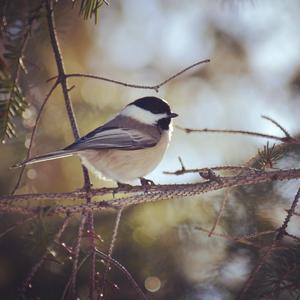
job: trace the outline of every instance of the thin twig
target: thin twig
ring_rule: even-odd
[[[249,240],[257,238],[261,236],[272,234],[274,234],[274,230],[270,231],[266,231],[249,235],[239,236],[238,237],[232,236],[225,234],[219,233],[214,231],[211,235],[214,236],[223,238],[229,241],[243,244],[255,247],[257,248],[258,246],[251,242]],[[212,229],[206,229],[202,227],[198,226],[196,226],[195,229],[199,230],[206,233],[210,234],[211,230]]]
[[[72,278],[69,278],[69,279],[66,285],[65,286],[64,290],[62,294],[61,300],[64,300],[66,296],[71,284]],[[90,253],[86,255],[81,261],[78,265],[77,272],[80,270],[91,254]]]
[[[269,117],[265,115],[260,116],[264,119],[268,120],[269,121],[275,125],[277,127],[284,133],[286,138],[292,138],[291,136],[285,128],[276,121],[270,117]]]
[[[121,218],[124,207],[121,207],[118,211],[115,221],[115,225],[113,231],[113,233],[109,249],[108,254],[109,257],[112,257],[113,251],[115,245],[118,232]]]
[[[272,296],[273,294],[273,299],[276,299],[275,295],[279,293],[282,289],[282,285],[283,283],[287,283],[287,281],[286,281],[291,274],[295,272],[298,272],[300,268],[300,264],[298,263],[289,268],[283,275],[281,275],[277,283],[275,288],[271,291]],[[290,285],[285,285],[288,286]],[[265,294],[264,296],[266,296]]]
[[[172,172],[170,171],[164,171],[163,173],[167,175],[179,175],[191,173],[196,173],[205,172],[210,170],[215,171],[236,171],[234,170],[241,171],[259,172],[262,170],[258,169],[244,166],[222,166],[218,167],[204,168],[186,169],[185,167],[183,167],[180,169]]]
[[[73,257],[73,265],[72,269],[71,278],[70,289],[71,299],[76,299],[76,280],[78,269],[79,254],[80,252],[81,242],[83,234],[84,228],[86,222],[87,216],[85,211],[83,211],[81,217],[81,219],[78,231],[77,238],[74,250]]]
[[[286,290],[290,293],[288,294],[294,294],[292,293],[295,289],[299,290],[300,285],[298,284],[293,283],[289,284],[280,284],[279,282],[279,286],[274,290],[272,290],[261,295],[259,299],[262,300],[279,299],[281,298],[277,295],[280,293]],[[297,298],[290,298],[293,299],[299,299],[299,297],[295,297]],[[284,299],[283,297],[282,299]]]
[[[285,235],[286,231],[287,228],[291,218],[293,215],[297,206],[299,200],[300,194],[300,188],[299,188],[292,203],[291,208],[288,210],[287,215],[283,223],[279,229],[277,234],[276,239],[279,240]]]
[[[87,230],[89,237],[91,252],[90,271],[90,280],[89,295],[89,299],[94,299],[95,284],[96,268],[96,255],[95,248],[96,250],[95,239],[95,238],[94,217],[93,212],[89,212],[88,215],[87,226]]]
[[[253,269],[239,294],[237,298],[238,300],[242,300],[245,299],[246,294],[248,291],[255,277],[262,267],[268,258],[276,247],[277,247],[278,241],[275,240],[266,250],[264,254],[260,259],[255,268]]]
[[[36,264],[32,267],[30,272],[27,276],[22,285],[22,288],[21,293],[24,294],[31,283],[32,280],[35,275],[40,268],[44,263],[48,257],[49,255],[49,253],[48,248],[43,255]],[[61,237],[63,233],[67,227],[69,223],[70,219],[70,215],[67,215],[65,218],[53,241],[59,243]]]
[[[285,231],[284,235],[291,238],[292,239],[298,242],[300,242],[300,238],[299,237],[289,233]]]
[[[97,249],[96,250],[97,255],[101,257],[103,259],[109,262],[123,273],[132,285],[139,296],[143,299],[148,299],[148,298],[140,288],[128,270],[121,264],[116,260],[102,252]]]
[[[0,239],[10,232],[12,231],[19,226],[31,221],[37,217],[37,215],[33,216],[31,216],[27,218],[24,220],[19,221],[12,225],[4,231],[5,232],[0,233]]]
[[[176,125],[175,127],[178,129],[185,131],[187,133],[221,133],[238,134],[254,136],[264,138],[271,139],[279,141],[283,143],[294,144],[300,144],[300,140],[292,137],[280,137],[272,135],[261,133],[249,131],[239,130],[233,130],[213,129],[208,129],[206,128],[202,129],[198,129],[186,128]]]
[[[139,89],[146,89],[155,90],[157,93],[161,87],[172,80],[186,72],[191,69],[201,64],[207,63],[211,61],[209,59],[205,59],[197,62],[187,67],[163,81],[155,85],[141,85],[128,83],[121,81],[116,80],[101,76],[89,74],[75,73],[65,74],[66,78],[79,77],[81,77],[93,79],[104,81],[127,87]],[[55,77],[51,77],[48,81],[52,80],[57,78],[57,76],[53,76]]]
[[[208,237],[210,237],[214,232],[214,231],[219,223],[220,221],[224,210],[229,197],[229,192],[230,191],[226,190],[221,203],[221,207],[218,213],[217,218],[216,218],[212,227],[209,233],[208,232]]]
[[[25,160],[28,160],[30,157],[34,139],[36,134],[37,128],[39,124],[41,116],[45,106],[50,98],[50,97],[57,86],[59,82],[55,82],[53,86],[50,89],[42,103],[41,107],[40,108],[36,119],[35,124],[33,128],[30,140],[30,142]],[[19,188],[21,181],[26,165],[24,164],[21,168],[21,170],[19,174],[17,182],[11,194],[15,194],[16,190]]]
[[[112,256],[113,250],[116,242],[119,226],[122,214],[124,207],[121,207],[118,211],[115,221],[115,225],[113,231],[112,240],[111,238],[110,246],[108,252],[108,257],[111,258]],[[106,264],[105,269],[103,276],[102,290],[100,294],[105,295],[105,282],[108,275],[108,273],[110,269],[110,261],[108,260]]]
[[[294,200],[283,223],[277,231],[277,234],[271,245],[269,246],[264,255],[260,258],[259,262],[256,266],[252,271],[250,275],[239,294],[238,299],[244,299],[244,298],[250,287],[256,275],[260,270],[264,264],[265,264],[267,259],[271,254],[275,248],[279,245],[280,241],[282,238],[286,233],[286,229],[291,218],[292,217],[297,205],[300,195],[300,187],[294,198]]]

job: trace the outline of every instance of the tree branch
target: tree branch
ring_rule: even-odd
[[[300,144],[300,140],[296,138],[291,137],[291,136],[282,126],[272,119],[268,117],[264,116],[262,117],[270,121],[283,131],[285,135],[286,136],[282,137],[257,132],[240,130],[215,129],[206,129],[208,128],[201,129],[185,128],[177,125],[175,126],[176,128],[186,132],[187,133],[222,133],[237,134],[254,136],[264,138],[270,139],[282,142],[282,143],[295,144]]]
[[[139,296],[143,299],[148,299],[148,298],[143,292],[140,288],[139,286],[133,278],[128,270],[121,264],[116,260],[111,257],[110,257],[101,251],[100,252],[97,248],[95,253],[103,259],[109,262],[123,273],[124,273],[126,277],[132,285]]]
[[[45,106],[50,98],[50,97],[56,88],[58,84],[58,82],[55,82],[53,86],[50,89],[42,103],[41,107],[40,108],[36,119],[35,124],[33,128],[28,149],[27,154],[25,159],[27,160],[30,158],[31,154],[32,147],[34,139],[36,134],[37,128],[39,124],[41,116]],[[15,186],[12,192],[10,193],[14,194],[19,187],[21,182],[21,181],[26,165],[23,165],[20,172]]]
[[[104,272],[103,277],[103,283],[101,289],[101,293],[105,298],[105,285],[106,279],[110,270],[110,261],[112,257],[113,251],[116,241],[119,228],[119,226],[122,214],[124,207],[121,207],[118,211],[115,221],[115,224],[111,240],[107,256],[109,258],[106,263]]]
[[[76,121],[74,112],[72,102],[69,95],[69,91],[61,52],[56,32],[53,7],[53,2],[50,0],[45,0],[46,9],[47,13],[47,19],[50,38],[51,44],[55,58],[57,68],[58,72],[58,76],[57,81],[61,85],[64,97],[64,99],[73,134],[75,140],[78,140],[80,137],[78,126]],[[89,175],[87,169],[82,165],[84,180],[84,188],[89,189],[91,185]],[[87,197],[87,203],[89,200]]]
[[[288,236],[292,237],[291,235],[286,232],[286,229],[290,220],[294,213],[298,203],[300,195],[300,188],[299,188],[295,196],[290,208],[287,213],[287,215],[282,225],[277,230],[277,234],[271,244],[266,250],[266,251],[263,255],[259,260],[259,261],[255,267],[251,272],[248,278],[239,294],[237,299],[244,299],[246,294],[251,286],[252,283],[255,277],[266,262],[274,250],[278,247],[281,240],[284,236]]]
[[[259,169],[243,166],[225,166],[206,168],[202,168],[186,169],[181,163],[182,168],[178,170],[172,172],[170,171],[164,171],[163,173],[167,175],[181,175],[191,173],[195,173],[208,172],[209,170],[214,171],[238,171],[257,172],[261,172],[261,170]]]
[[[49,251],[48,246],[46,250],[44,253],[37,263],[32,267],[30,272],[27,276],[22,285],[22,289],[21,291],[24,295],[32,280],[33,279],[37,272],[45,262],[49,255]],[[60,239],[63,233],[67,227],[70,221],[70,215],[67,215],[64,220],[57,233],[53,241],[56,242],[60,242]]]
[[[140,89],[144,89],[155,90],[157,93],[161,87],[167,83],[181,75],[191,69],[201,64],[207,63],[210,62],[210,59],[206,59],[197,62],[185,68],[161,82],[155,85],[141,85],[128,83],[121,81],[116,80],[101,76],[96,75],[79,73],[75,73],[65,74],[66,79],[67,78],[76,78],[80,77],[94,79],[104,81],[123,86],[133,88]],[[55,76],[51,77],[48,81],[58,78]]]
[[[147,192],[143,186],[135,186],[128,189],[117,190],[124,196],[116,197],[116,188],[110,188],[92,189],[87,192],[82,190],[68,193],[27,194],[21,195],[14,195],[0,196],[0,211],[4,211],[17,212],[26,214],[35,213],[45,210],[48,215],[53,214],[61,214],[81,212],[85,210],[89,211],[96,210],[118,209],[123,206],[126,207],[142,203],[158,201],[165,199],[184,198],[193,196],[208,192],[230,187],[234,187],[276,181],[296,179],[300,179],[300,169],[289,169],[285,170],[263,171],[255,173],[249,173],[223,177],[219,176],[219,180],[206,180],[202,182],[191,184],[156,185],[147,187]],[[70,199],[84,200],[87,195],[93,197],[107,195],[114,195],[115,197],[108,201],[102,201],[78,204],[63,205],[57,204],[53,204],[53,206],[42,207],[35,201],[47,199],[55,200]],[[27,206],[14,205],[20,201],[28,201]],[[34,199],[35,205],[29,202]]]
[[[81,217],[80,223],[78,231],[76,243],[74,248],[73,257],[73,263],[71,277],[70,287],[70,291],[71,299],[76,299],[76,279],[78,271],[79,256],[80,252],[82,238],[85,224],[86,223],[87,215],[85,211],[83,211]]]

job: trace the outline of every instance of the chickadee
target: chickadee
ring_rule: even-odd
[[[26,160],[15,166],[21,166],[70,156],[77,155],[81,158],[83,164],[91,171],[95,173],[98,177],[111,179],[119,183],[127,183],[135,179],[140,179],[142,184],[148,183],[143,177],[155,168],[161,160],[168,146],[170,140],[172,129],[171,119],[178,116],[176,113],[172,113],[169,106],[166,101],[156,97],[143,97],[129,104],[114,118],[108,122],[92,131],[64,149],[52,152]]]

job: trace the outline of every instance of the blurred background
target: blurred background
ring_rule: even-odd
[[[71,95],[81,134],[85,134],[110,119],[131,101],[143,96],[154,95],[166,99],[179,116],[174,123],[183,127],[233,129],[256,131],[274,135],[282,135],[279,129],[260,117],[266,115],[276,120],[294,136],[299,134],[300,94],[300,4],[298,0],[282,1],[238,1],[112,0],[109,6],[102,6],[97,24],[92,20],[86,21],[79,17],[77,4],[73,9],[69,1],[58,1],[55,5],[57,31],[67,72],[95,74],[130,83],[152,85],[159,83],[184,68],[200,60],[210,58],[211,62],[195,68],[163,86],[158,92],[124,87],[91,79],[70,79]],[[226,235],[239,236],[279,227],[299,186],[299,181],[286,182],[211,193],[191,199],[181,199],[137,206],[126,210],[123,215],[113,257],[125,266],[142,287],[155,299],[234,299],[256,262],[269,237],[262,238],[251,245],[233,242],[218,236],[209,237],[199,227],[210,230],[223,201],[227,196],[227,206],[216,232]],[[29,106],[17,122],[17,136],[0,146],[0,194],[10,193],[16,183],[18,171],[9,167],[25,158],[38,111],[51,85],[47,80],[57,72],[47,30],[44,13],[41,13],[40,25],[32,31],[24,59],[28,74],[22,74],[21,81]],[[252,137],[217,134],[187,134],[175,128],[172,141],[162,163],[147,177],[157,183],[197,182],[201,178],[196,174],[177,176],[165,175],[162,171],[174,171],[181,168],[178,159],[179,155],[187,169],[227,165],[243,165],[257,154],[258,149],[266,145],[266,140]],[[0,293],[3,299],[14,299],[20,284],[32,266],[44,252],[63,218],[41,218],[28,223],[0,239]],[[81,163],[75,157],[33,165],[26,168],[18,193],[70,191],[82,187]],[[61,91],[57,88],[44,110],[32,151],[33,156],[64,147],[73,141]],[[60,263],[48,261],[33,281],[29,299],[59,299],[69,275],[71,265],[61,252]],[[119,285],[120,290],[110,287],[108,299],[138,299],[123,274],[114,270],[108,280]],[[103,250],[108,250],[115,214],[97,214],[96,229],[105,241],[96,245]],[[286,147],[285,152],[274,167],[287,168],[299,167],[299,150],[295,147]],[[10,13],[16,27],[19,16],[40,2],[12,1]],[[87,297],[89,272],[87,265],[80,271],[78,289],[83,300]],[[75,217],[63,240],[71,244],[79,223]],[[256,299],[267,293],[258,280],[249,299]],[[3,231],[21,217],[4,215],[1,227]],[[113,182],[99,180],[92,176],[95,187],[116,186]],[[299,224],[296,219],[289,227],[293,234],[299,234]],[[283,292],[280,299],[294,299],[295,295]]]

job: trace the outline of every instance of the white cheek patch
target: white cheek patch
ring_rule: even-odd
[[[158,120],[168,117],[167,113],[155,114],[154,114],[135,105],[130,105],[126,107],[121,111],[120,115],[129,117],[147,125],[154,125],[156,124]]]

